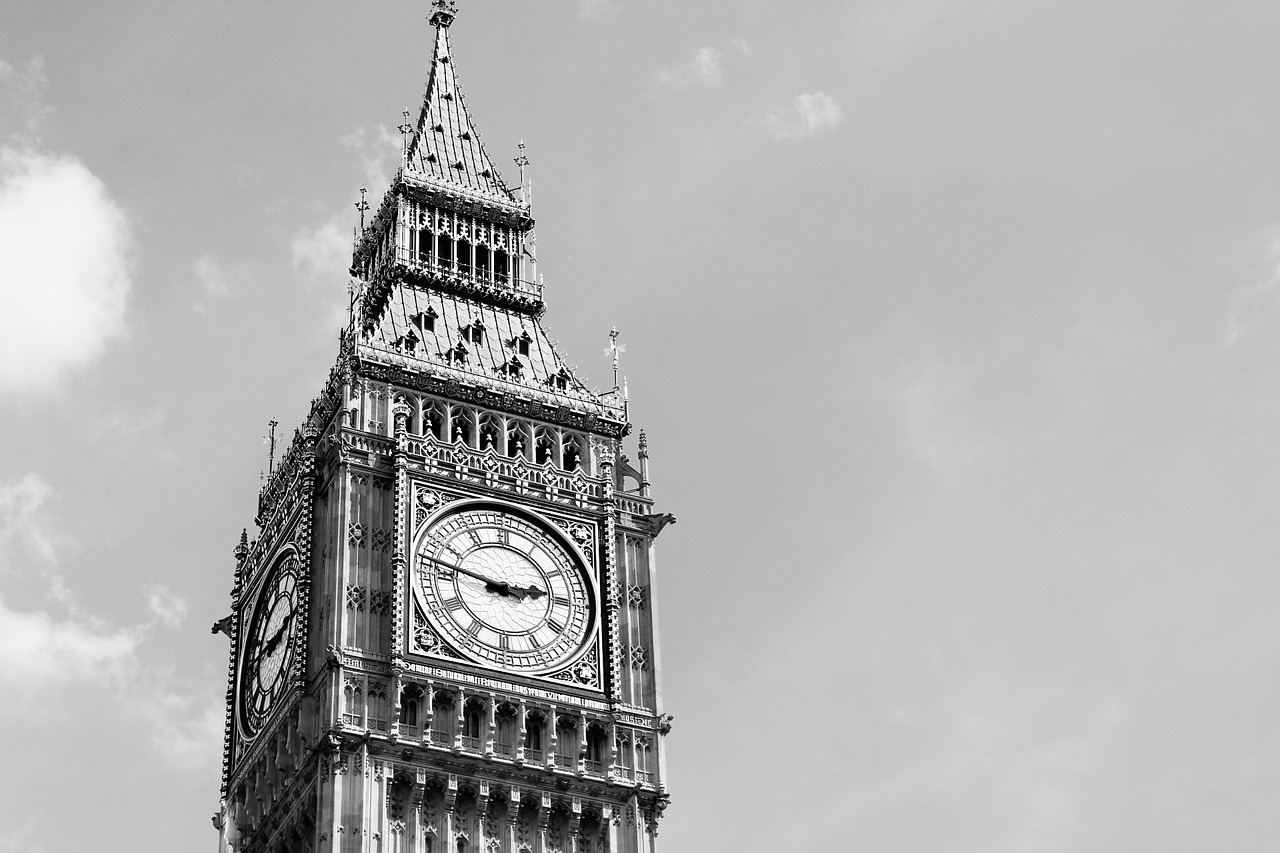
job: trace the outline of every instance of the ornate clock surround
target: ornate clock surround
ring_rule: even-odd
[[[457,496],[421,486],[415,489],[417,509],[405,579],[414,618],[407,620],[405,643],[409,658],[438,659],[453,665],[466,665],[496,674],[546,680],[562,688],[567,684],[597,692],[603,691],[604,680],[601,665],[605,635],[603,586],[594,543],[596,522],[588,518],[566,518],[523,503],[517,504],[495,497]],[[482,513],[509,517],[538,530],[546,543],[563,553],[565,561],[580,578],[582,600],[573,602],[585,611],[581,639],[572,650],[543,665],[518,666],[511,659],[499,660],[497,647],[484,654],[459,647],[457,625],[441,624],[440,601],[424,591],[424,547],[441,524],[468,514]],[[558,599],[558,603],[547,602],[548,619],[569,610],[562,599],[574,599],[567,589],[559,588],[546,597]],[[467,613],[467,605],[455,601],[450,604],[459,612]],[[472,578],[468,580],[478,590],[483,582]],[[546,554],[547,544],[533,548]],[[446,575],[452,574],[447,567],[442,567]]]

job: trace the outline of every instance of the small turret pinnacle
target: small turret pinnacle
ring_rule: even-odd
[[[242,562],[249,552],[249,546],[247,534],[247,529],[242,529],[240,540],[233,552],[238,564]]]
[[[433,0],[432,4],[433,12],[429,20],[431,25],[441,28],[448,28],[456,16],[457,10],[456,3],[452,0]]]

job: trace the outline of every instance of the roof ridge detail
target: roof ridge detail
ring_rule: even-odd
[[[404,171],[446,191],[461,190],[462,194],[473,197],[477,195],[507,205],[523,206],[506,186],[486,150],[470,116],[459,84],[450,51],[447,25],[439,12],[432,18],[436,25],[436,35],[427,85],[419,115],[406,148]]]

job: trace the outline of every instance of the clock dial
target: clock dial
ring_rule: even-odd
[[[471,505],[455,510],[432,524],[420,541],[415,564],[417,586],[434,626],[451,644],[476,662],[530,672],[548,671],[568,662],[582,650],[594,625],[595,609],[591,580],[574,552],[550,526],[515,509]]]
[[[292,556],[280,564],[264,586],[250,616],[241,660],[240,693],[242,726],[247,736],[253,737],[287,686],[289,672],[296,652],[297,634],[294,623],[298,610],[298,595],[297,560]]]

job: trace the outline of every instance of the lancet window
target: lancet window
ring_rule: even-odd
[[[539,762],[543,759],[544,741],[544,732],[546,720],[543,714],[538,711],[530,711],[526,717],[526,728],[524,748],[526,760]]]
[[[474,750],[479,750],[481,746],[482,731],[485,709],[484,703],[480,698],[472,697],[465,702],[462,723],[462,744],[465,749]]]
[[[560,767],[575,768],[578,750],[578,726],[576,718],[567,714],[557,717],[556,728],[557,732],[556,765]]]
[[[453,740],[453,733],[455,700],[452,693],[444,689],[436,691],[432,699],[432,712],[430,734],[431,742],[440,745],[450,745]]]
[[[507,225],[494,223],[409,199],[404,206],[404,247],[397,258],[400,262],[462,275],[486,282],[505,284],[523,278],[517,268],[522,238],[521,232]],[[384,261],[390,248],[387,237],[395,230],[388,228],[377,246],[376,262]]]

